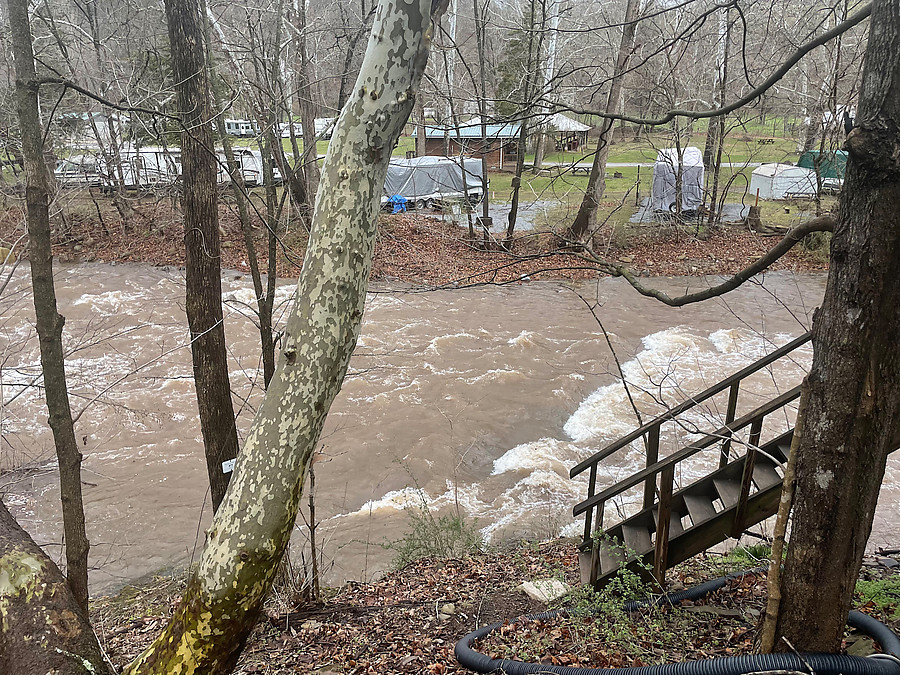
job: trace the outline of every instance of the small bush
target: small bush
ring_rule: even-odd
[[[395,552],[394,566],[399,569],[417,560],[428,557],[445,558],[458,558],[483,550],[483,541],[475,522],[469,522],[461,513],[437,514],[433,513],[426,503],[419,506],[406,508],[406,512],[410,519],[411,527],[410,531],[400,539],[385,546]]]

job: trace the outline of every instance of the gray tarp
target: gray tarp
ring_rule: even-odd
[[[463,172],[458,159],[432,156],[426,156],[410,159],[391,159],[384,183],[382,201],[398,193],[410,201],[433,199],[458,198],[464,197]],[[464,159],[466,184],[470,197],[482,192],[481,159]]]
[[[651,209],[655,211],[669,211],[676,198],[675,186],[679,162],[678,151],[674,148],[660,150],[654,167],[651,194]],[[680,165],[682,185],[681,203],[683,211],[696,211],[703,203],[704,168],[701,151],[695,147],[687,147],[683,149]]]

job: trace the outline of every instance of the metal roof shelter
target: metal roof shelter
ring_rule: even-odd
[[[592,127],[559,113],[550,116],[548,120],[548,125],[555,133],[555,144],[557,150],[564,150],[575,151],[581,146],[586,144],[588,132]]]
[[[442,139],[448,134],[450,138],[477,139],[483,139],[480,119],[475,118],[456,127],[449,125],[425,125],[425,134],[427,139],[438,138]],[[497,139],[511,139],[517,137],[522,123],[516,122],[511,123],[490,123],[486,125],[486,134],[483,138]],[[414,129],[412,136],[417,137],[418,129]]]

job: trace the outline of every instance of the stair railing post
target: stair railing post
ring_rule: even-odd
[[[583,542],[586,544],[593,542],[591,527],[592,527],[592,517],[593,507],[589,507],[585,513],[585,522],[583,536]],[[590,468],[588,487],[587,498],[589,499],[594,496],[596,487],[597,468],[597,464],[593,464]]]
[[[583,539],[585,544],[590,546],[590,565],[588,577],[589,584],[593,585],[596,581],[598,576],[600,560],[599,555],[599,543],[593,534],[602,527],[604,504],[600,503],[596,508],[590,506],[585,513],[585,523]],[[590,466],[588,493],[588,499],[595,494],[598,467],[596,463]]]
[[[739,394],[740,380],[736,380],[731,386],[729,390],[729,397],[725,422],[725,426],[729,425],[734,421],[736,414],[738,395]],[[724,467],[728,462],[729,454],[731,443],[731,433],[729,433],[727,438],[723,442],[721,448],[721,452],[719,464],[719,468]]]
[[[592,587],[595,584],[600,574],[600,551],[601,543],[598,536],[592,537],[591,562],[589,582]],[[602,533],[602,526],[605,506],[605,502],[601,502],[597,507],[595,511],[594,532],[597,534]]]
[[[649,429],[646,448],[646,468],[658,462],[659,456],[660,424],[657,424]],[[654,503],[656,490],[656,475],[646,478],[643,500],[643,509],[649,508]]]
[[[672,495],[673,490],[675,465],[673,463],[664,467],[660,473],[660,489],[656,535],[653,574],[661,589],[664,588],[665,578],[665,572],[667,568],[668,549],[671,513]]]
[[[761,415],[751,423],[747,449],[743,469],[740,494],[736,508],[732,530],[732,536],[737,539],[744,529],[744,525],[754,469],[757,450],[760,441],[763,418]]]

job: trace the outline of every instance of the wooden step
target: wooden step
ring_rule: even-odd
[[[753,479],[759,491],[763,491],[782,483],[782,478],[777,472],[774,465],[767,459],[758,454],[754,466],[753,475]]]
[[[598,542],[600,557],[600,574],[602,575],[619,568],[626,560],[626,555],[622,548],[621,544],[613,540],[602,539]]]
[[[670,539],[683,533],[684,530],[681,521],[682,515],[679,513],[673,510],[670,515],[669,530],[669,537]],[[653,516],[654,530],[658,525],[658,508],[654,507],[652,511]]]
[[[694,527],[716,515],[716,511],[711,498],[707,495],[700,495],[684,494],[683,497],[689,515],[692,521]]]
[[[740,481],[722,477],[713,479],[713,483],[719,496],[722,501],[723,505],[726,509],[730,508],[736,505],[740,497],[741,489]]]
[[[777,444],[773,447],[778,451],[772,453],[775,457],[775,459],[779,459],[779,454],[784,461],[787,462],[790,455],[790,442],[782,442]]]
[[[645,526],[634,524],[628,524],[622,523],[622,533],[629,556],[640,556],[648,552],[653,549],[650,533]]]

